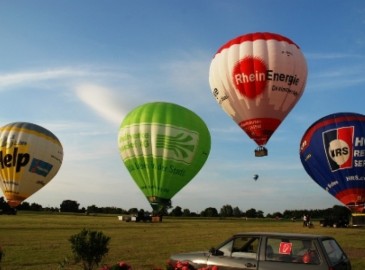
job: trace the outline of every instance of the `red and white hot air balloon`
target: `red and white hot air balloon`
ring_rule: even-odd
[[[217,101],[225,112],[237,123],[258,146],[255,152],[256,156],[263,156],[267,155],[266,145],[272,135],[301,97],[305,88],[307,76],[307,66],[305,58],[298,45],[288,38],[278,34],[266,32],[262,33],[252,33],[237,37],[224,44],[216,53],[210,65],[209,81],[212,92]]]

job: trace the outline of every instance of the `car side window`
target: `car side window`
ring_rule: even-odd
[[[259,244],[259,238],[257,237],[238,237],[233,240],[232,253],[232,257],[237,257],[250,258],[254,259],[257,257],[257,253]]]
[[[272,238],[268,238],[266,245],[266,252],[265,256],[266,260],[272,261],[289,262],[293,263],[314,264],[319,264],[320,262],[318,255],[318,251],[316,245],[312,240],[302,239],[288,239]]]
[[[218,250],[224,254],[221,255],[226,256],[230,256],[232,251],[233,240],[231,241],[230,241],[225,244],[218,249]]]
[[[336,265],[337,264],[343,260],[346,256],[341,249],[338,244],[334,239],[325,239],[327,240],[323,240],[322,243],[329,258],[332,266]]]

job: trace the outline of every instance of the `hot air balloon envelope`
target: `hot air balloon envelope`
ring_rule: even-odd
[[[61,144],[57,137],[48,130],[35,124],[23,122],[14,122],[0,128],[0,186],[9,205],[13,207],[17,206],[24,200],[47,184],[57,173],[62,163],[63,157],[63,149]]]
[[[232,39],[221,47],[215,55],[210,65],[209,80],[211,90],[217,102],[223,109],[259,147],[255,152],[255,156],[267,156],[267,151],[265,146],[272,135],[301,97],[305,87],[307,76],[307,66],[305,58],[298,46],[291,40],[281,35],[272,33],[251,33]]]
[[[171,198],[193,179],[194,176],[198,173],[208,157],[211,143],[209,130],[201,118],[193,112],[181,106],[172,103],[160,102],[155,102],[142,105],[134,109],[126,116],[121,124],[118,136],[118,145],[122,160],[137,185],[144,194],[154,210],[155,213],[163,212],[164,209],[170,206]]]
[[[352,113],[334,113],[320,119],[310,126],[304,134],[300,146],[300,159],[306,171],[314,181],[349,208],[354,212],[363,212],[365,200],[365,116],[360,114]]]

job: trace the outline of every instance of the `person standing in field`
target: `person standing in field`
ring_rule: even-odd
[[[307,218],[308,218],[306,214],[304,214],[303,217],[303,227],[307,226]]]

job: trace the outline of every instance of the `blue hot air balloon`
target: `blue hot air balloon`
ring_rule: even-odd
[[[346,113],[342,112],[328,115],[318,120],[309,127],[304,134],[300,146],[300,159],[306,171],[316,183],[348,207],[353,212],[364,212],[365,194],[365,115],[354,113]]]

